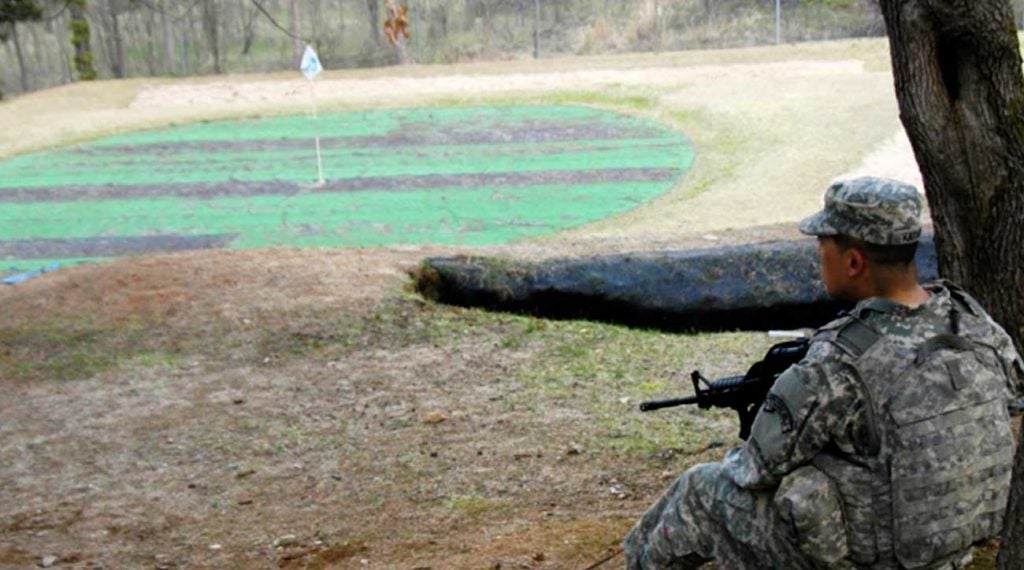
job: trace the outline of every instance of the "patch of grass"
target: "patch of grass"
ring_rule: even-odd
[[[494,514],[506,511],[508,509],[498,501],[477,495],[459,495],[449,499],[446,506],[462,516],[475,519],[491,514]]]
[[[152,350],[149,324],[139,321],[116,324],[82,318],[81,321],[67,322],[53,320],[0,328],[0,376],[15,380],[71,380],[89,377],[128,362],[136,366],[146,366],[168,361],[168,354]]]

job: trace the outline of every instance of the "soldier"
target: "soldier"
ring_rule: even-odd
[[[969,295],[948,282],[919,285],[913,260],[921,229],[922,198],[915,188],[890,179],[862,178],[834,183],[826,192],[824,210],[800,222],[800,232],[818,237],[822,279],[830,296],[857,303],[853,311],[815,332],[807,356],[780,376],[759,411],[747,442],[729,451],[722,462],[693,466],[646,512],[624,541],[628,569],[695,568],[715,559],[731,570],[762,568],[797,570],[808,568],[908,569],[961,568],[970,561],[971,546],[1000,532],[1010,484],[1014,447],[1007,404],[1024,383],[1024,366],[1010,338]]]

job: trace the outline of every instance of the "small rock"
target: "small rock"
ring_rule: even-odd
[[[624,397],[619,399],[620,403],[624,405],[628,405],[630,403],[631,399],[628,397]]]
[[[222,545],[218,544],[211,544],[210,546],[209,544],[209,549],[215,551],[222,549]]]
[[[47,555],[42,558],[40,565],[44,568],[48,568],[53,566],[58,561],[58,557],[53,555]]]
[[[235,477],[239,479],[245,478],[252,475],[256,473],[255,469],[249,468],[236,473]]]
[[[570,443],[568,448],[566,451],[566,455],[578,455],[582,454],[583,450],[582,446],[576,443]]]
[[[711,234],[706,234],[702,236],[702,240],[703,239],[707,241],[719,241],[720,238],[718,236]]]
[[[619,485],[613,485],[609,488],[609,492],[617,498],[621,499],[625,499],[628,495],[628,491],[623,487]]]
[[[232,403],[235,405],[240,405],[245,403],[245,399],[240,397],[232,399]]]
[[[425,416],[423,420],[424,423],[434,425],[442,423],[449,419],[448,415],[441,411],[434,411]]]
[[[273,541],[273,548],[282,548],[295,545],[297,542],[295,535],[289,534],[280,537]]]
[[[429,457],[433,458],[437,458],[439,454],[438,453],[437,451],[433,451],[429,452]]]
[[[343,479],[341,475],[336,473],[331,473],[330,478],[336,481],[342,481]]]
[[[237,501],[237,504],[242,506],[249,505],[253,504],[254,500],[250,497],[242,496],[244,497],[240,497]]]
[[[546,560],[546,556],[543,552],[538,552],[533,555],[532,559],[536,562],[543,562]]]

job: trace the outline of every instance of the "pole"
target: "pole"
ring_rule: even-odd
[[[775,42],[778,46],[781,42],[781,0],[776,0],[776,19]]]
[[[325,181],[323,173],[321,153],[318,126],[318,119],[315,86],[314,79],[310,78],[309,81],[312,99],[312,113],[314,124],[314,128],[316,152],[318,176],[317,186],[321,186],[325,184]]]

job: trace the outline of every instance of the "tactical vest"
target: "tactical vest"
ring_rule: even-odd
[[[813,462],[834,481],[842,501],[851,561],[861,567],[913,569],[947,567],[977,542],[996,535],[1001,529],[1010,486],[1013,458],[1013,442],[1006,402],[1008,375],[996,349],[999,332],[990,324],[979,304],[959,289],[948,285],[952,302],[948,329],[917,345],[879,332],[862,312],[855,312],[837,326],[819,333],[816,339],[833,343],[841,349],[844,363],[853,371],[864,401],[870,451],[864,456],[821,455]]]

